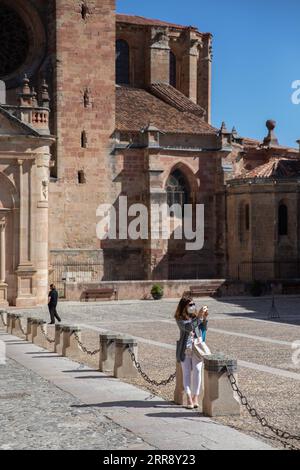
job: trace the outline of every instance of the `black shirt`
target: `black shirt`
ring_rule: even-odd
[[[54,306],[55,307],[57,306],[58,298],[58,293],[56,289],[54,289],[49,292],[48,297],[50,297],[50,300],[48,305]]]

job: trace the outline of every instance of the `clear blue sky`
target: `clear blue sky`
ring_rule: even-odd
[[[214,36],[212,108],[213,124],[218,127],[224,119],[230,129],[234,124],[241,135],[262,139],[266,134],[265,121],[271,118],[277,121],[277,135],[282,145],[296,146],[295,141],[300,138],[300,105],[292,104],[291,98],[293,91],[290,85],[296,80],[300,80],[300,0],[146,0],[117,0],[117,12],[122,13],[134,14],[181,24],[197,26],[200,31],[211,32]]]

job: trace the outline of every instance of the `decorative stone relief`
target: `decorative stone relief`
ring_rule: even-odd
[[[42,183],[41,200],[46,201],[48,201],[48,195],[49,183],[48,179],[44,179],[43,178]]]
[[[153,48],[170,49],[169,42],[168,29],[166,28],[152,28],[151,37],[151,47]]]

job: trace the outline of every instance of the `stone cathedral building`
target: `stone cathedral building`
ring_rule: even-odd
[[[228,285],[240,285],[255,280],[295,279],[299,277],[300,210],[299,197],[300,164],[298,151],[280,146],[274,134],[274,122],[268,121],[268,136],[261,142],[239,136],[236,130],[228,130],[224,123],[216,129],[211,123],[211,89],[212,35],[191,27],[141,17],[115,14],[115,0],[0,0],[0,305],[30,306],[46,302],[48,281],[56,282],[62,297],[79,299],[87,285],[118,285],[122,298],[140,298],[154,280],[165,280],[166,295],[180,295],[185,282],[191,284],[190,280],[226,280]],[[128,204],[141,203],[150,208],[153,203],[205,204],[204,246],[202,250],[186,251],[185,240],[148,238],[139,240],[100,240],[97,236],[97,209],[100,204],[110,204],[118,210],[120,196],[127,196]]]

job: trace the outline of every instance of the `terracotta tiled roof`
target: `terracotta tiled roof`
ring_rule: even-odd
[[[244,178],[286,178],[291,177],[300,176],[300,159],[294,159],[283,157],[279,158],[272,158],[267,162],[250,171],[246,172],[241,176]]]
[[[255,147],[255,148],[257,147],[262,143],[258,140],[246,137],[243,137],[243,145],[246,147],[251,147],[249,148]]]
[[[199,117],[187,111],[180,111],[174,107],[158,98],[146,90],[127,87],[122,87],[118,86],[116,90],[116,129],[122,131],[138,132],[149,124],[149,122],[163,132],[168,133],[214,135],[218,134],[218,130],[214,128]]]
[[[146,26],[164,26],[179,29],[192,29],[197,30],[197,28],[192,26],[185,26],[171,23],[159,20],[146,18],[141,16],[130,15],[122,14],[117,14],[116,16],[117,22],[122,23],[132,24]]]
[[[197,104],[192,101],[172,86],[166,83],[159,82],[151,85],[150,90],[153,94],[167,103],[174,107],[180,111],[187,111],[200,117],[202,117],[207,113],[204,109]]]

